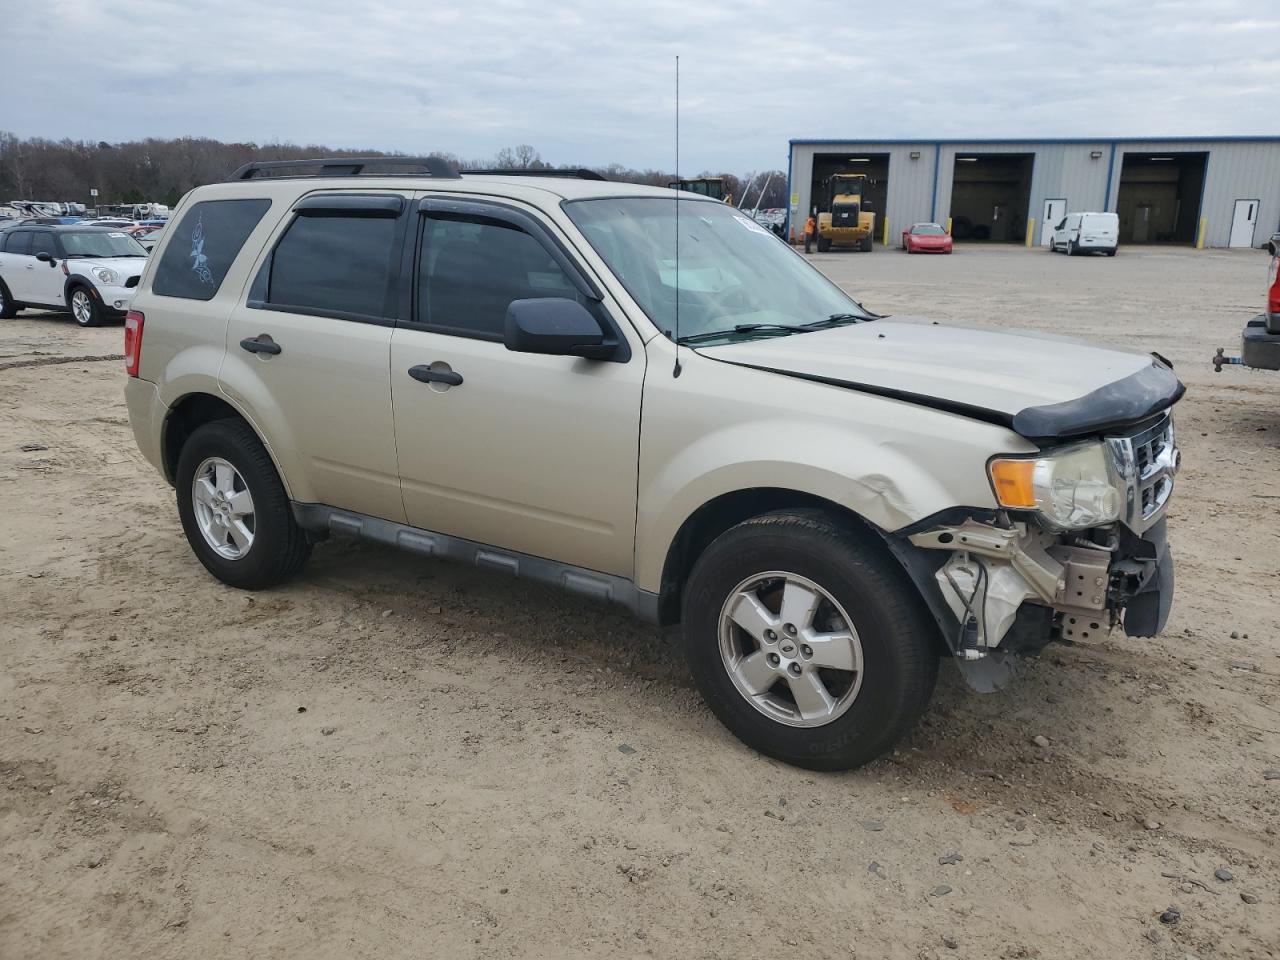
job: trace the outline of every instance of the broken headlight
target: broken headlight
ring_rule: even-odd
[[[1036,511],[1050,526],[1059,529],[1080,529],[1112,523],[1119,518],[1124,501],[1125,484],[1115,468],[1104,442],[1086,442],[1054,450],[1036,458],[996,458],[989,462],[989,473],[998,502],[1005,508]]]

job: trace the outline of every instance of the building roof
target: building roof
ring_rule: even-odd
[[[794,138],[789,141],[789,145],[854,144],[949,145],[994,144],[1079,144],[1083,145],[1101,143],[1169,143],[1280,142],[1280,135],[1246,135],[1119,137],[1099,135],[1095,137],[1032,138],[893,138],[870,139],[863,137],[846,139],[836,138]]]

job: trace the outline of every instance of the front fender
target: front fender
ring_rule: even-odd
[[[684,523],[700,507],[721,495],[759,488],[789,489],[837,503],[887,533],[956,506],[991,509],[996,506],[987,476],[987,460],[995,452],[1031,451],[1034,447],[1003,427],[891,399],[692,357],[680,379],[650,378],[646,385],[638,493],[635,579],[643,590],[658,591],[668,549]],[[727,399],[690,395],[691,391],[716,393]]]
[[[91,278],[79,273],[70,273],[64,281],[63,294],[63,299],[65,303],[70,304],[71,287],[79,285],[88,288],[92,296],[101,302],[101,296]]]

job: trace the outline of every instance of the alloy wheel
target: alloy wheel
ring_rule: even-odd
[[[72,293],[71,304],[74,319],[82,326],[86,326],[91,323],[93,316],[93,306],[88,293],[80,288]]]
[[[828,591],[807,578],[789,572],[773,571],[752,576],[739,584],[724,603],[719,620],[719,645],[722,661],[737,691],[757,710],[780,723],[795,727],[814,727],[830,723],[844,714],[857,698],[863,680],[863,654],[860,640],[847,613]]]
[[[242,476],[230,462],[220,457],[212,457],[204,460],[197,468],[193,477],[191,494],[196,522],[207,544],[221,557],[231,560],[242,559],[253,546],[256,533],[256,523],[253,499]]]

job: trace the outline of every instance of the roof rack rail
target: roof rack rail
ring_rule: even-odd
[[[439,157],[424,157],[382,156],[376,157],[338,157],[250,162],[239,167],[228,177],[228,181],[238,181],[276,177],[344,177],[366,175],[422,176],[438,178],[456,178],[460,175],[454,165]]]
[[[597,172],[585,168],[565,169],[498,169],[469,169],[460,172],[464,175],[527,176],[534,177],[554,177],[573,178],[597,181],[607,181],[606,177]]]

